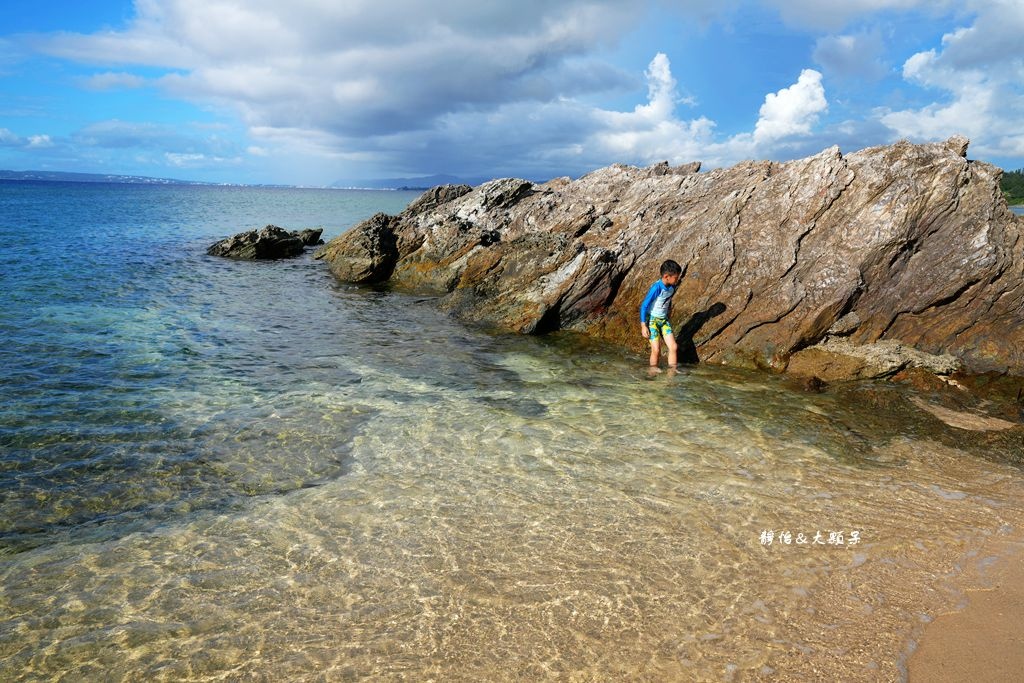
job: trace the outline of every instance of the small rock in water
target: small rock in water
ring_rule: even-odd
[[[242,259],[267,260],[293,257],[300,255],[306,246],[320,243],[321,229],[310,229],[299,231],[288,231],[273,225],[268,225],[263,228],[240,233],[211,245],[206,252],[210,255]]]
[[[804,378],[802,385],[805,391],[816,393],[822,393],[828,386],[826,382],[817,376],[811,376],[805,379]]]

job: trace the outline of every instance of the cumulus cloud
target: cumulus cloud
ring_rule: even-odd
[[[749,158],[767,156],[810,134],[821,113],[828,109],[820,72],[805,69],[793,85],[766,95],[754,130],[722,138],[716,135],[717,123],[703,116],[687,120],[676,116],[676,82],[671,73],[669,59],[663,54],[658,54],[652,61],[647,71],[649,90],[648,103],[638,106],[631,112],[615,112],[596,109],[577,118],[582,121],[591,121],[592,133],[580,147],[581,157],[587,149],[591,159],[614,159],[631,163],[650,163],[662,160],[675,164],[699,160],[710,166],[723,166]]]
[[[685,117],[678,110],[686,100],[678,95],[678,86],[667,57],[658,53],[646,69],[648,97],[630,111],[614,111],[567,98],[539,104],[524,102],[508,103],[486,113],[467,111],[454,112],[442,118],[435,130],[414,130],[360,140],[360,146],[335,153],[335,159],[356,163],[363,161],[403,163],[414,169],[436,169],[437,159],[450,159],[456,149],[459,173],[469,176],[523,175],[536,180],[564,174],[576,175],[613,162],[645,165],[665,160],[675,164],[700,160],[707,167],[725,166],[747,158],[763,158],[803,143],[807,132],[813,133],[813,122],[824,97],[816,71],[805,75],[790,87],[769,95],[775,103],[764,111],[775,131],[755,140],[753,131],[730,136],[719,135],[716,123],[705,116]],[[305,143],[310,153],[329,147],[331,135],[303,130],[264,129],[258,132],[269,146],[300,148]]]
[[[977,13],[973,25],[961,28],[943,37],[942,60],[946,66],[958,70],[987,70],[1005,68],[1009,70],[1011,76],[1020,79],[1022,62],[1021,35],[1024,30],[1024,5],[1018,0],[975,0],[969,5]]]
[[[1018,131],[1024,128],[1024,57],[1019,49],[1019,36],[1024,30],[1024,4],[1004,0],[990,3],[974,3],[977,11],[973,25],[960,28],[943,36],[941,47],[918,52],[905,61],[902,74],[905,80],[919,86],[946,94],[945,100],[914,108],[884,111],[879,120],[899,135],[914,140],[938,140],[957,134],[966,134],[972,141],[975,155],[1001,157],[1023,154],[1024,150]]]
[[[796,83],[775,93],[768,93],[760,110],[760,117],[754,130],[754,140],[758,143],[769,142],[792,136],[808,134],[818,118],[827,108],[821,73],[810,69],[804,69]]]
[[[22,137],[5,128],[0,128],[0,146],[11,148],[23,148],[36,150],[54,147],[55,143],[51,136],[44,134],[36,134]]]
[[[586,57],[597,45],[608,45],[639,15],[641,0],[565,0],[555,3],[533,0],[516,3],[484,3],[468,0],[431,4],[408,0],[353,0],[343,3],[297,0],[285,6],[275,0],[146,0],[135,3],[138,15],[125,30],[88,35],[58,34],[38,44],[48,53],[95,64],[134,64],[163,67],[172,71],[157,83],[177,97],[235,107],[252,127],[308,128],[353,136],[397,132],[432,125],[439,117],[464,108],[488,110],[509,102],[528,100],[539,102],[624,87],[633,82],[626,73]]]
[[[987,134],[990,147],[1020,145],[1018,120],[997,145],[990,128],[1015,122],[999,110],[1018,110],[1024,73],[1015,41],[1022,31],[1020,2],[966,0],[973,14],[966,26],[907,60],[902,73],[911,84],[947,94],[943,102],[865,114],[866,119],[819,129],[829,107],[824,86],[840,80],[871,80],[886,75],[884,40],[870,22],[892,13],[960,12],[951,0],[849,0],[841,4],[807,0],[661,0],[699,21],[713,21],[754,5],[775,9],[790,25],[831,32],[814,44],[814,69],[805,69],[791,81],[766,87],[760,111],[749,111],[750,130],[722,133],[716,120],[683,107],[692,105],[665,55],[656,55],[644,73],[627,72],[595,57],[614,45],[646,11],[649,0],[525,0],[516,4],[460,0],[431,4],[413,0],[296,0],[285,6],[275,0],[135,0],[136,17],[122,29],[86,35],[60,34],[34,39],[38,50],[97,66],[97,72],[81,84],[94,90],[150,86],[206,108],[237,113],[250,138],[236,147],[213,135],[108,120],[83,129],[73,139],[82,146],[151,150],[169,164],[232,163],[244,155],[276,159],[304,155],[325,167],[383,169],[390,175],[452,171],[469,174],[532,173],[535,178],[585,170],[616,161],[632,163],[703,161],[710,167],[750,158],[781,158],[833,145],[867,131],[873,144],[881,135],[936,138],[964,131],[977,142]],[[646,77],[647,96],[640,104],[613,109],[592,104],[605,95],[642,92]],[[994,62],[1005,74],[986,73]],[[131,72],[145,66],[146,78]]]

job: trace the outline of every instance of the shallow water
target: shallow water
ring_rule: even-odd
[[[962,600],[951,581],[965,567],[990,560],[978,552],[985,539],[1021,533],[1024,478],[999,444],[953,429],[914,408],[911,399],[929,398],[897,386],[804,394],[777,377],[698,365],[677,375],[647,376],[643,358],[565,334],[529,339],[466,327],[437,312],[429,299],[340,285],[310,256],[281,263],[245,263],[205,257],[205,246],[221,236],[271,221],[290,228],[327,223],[329,237],[378,209],[398,211],[412,195],[214,188],[87,188],[0,184],[4,241],[34,226],[43,236],[4,253],[5,298],[0,357],[0,492],[0,678],[18,680],[291,680],[776,679],[890,680],[899,676],[907,648],[929,616]]]

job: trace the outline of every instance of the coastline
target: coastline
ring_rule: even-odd
[[[964,605],[962,585],[984,561],[986,546],[1023,530],[1021,472],[966,453],[942,419],[913,411],[904,391],[797,393],[770,374],[700,367],[650,381],[632,357],[594,341],[485,336],[453,323],[424,299],[332,286],[304,261],[261,266],[205,258],[200,247],[221,234],[223,214],[244,225],[289,205],[290,224],[344,224],[339,211],[356,211],[327,193],[291,192],[249,192],[245,203],[209,190],[187,191],[183,260],[105,258],[119,232],[99,230],[74,193],[32,189],[44,211],[24,217],[70,235],[67,258],[25,263],[25,277],[47,272],[55,301],[43,307],[28,286],[20,296],[26,325],[44,336],[19,339],[34,375],[20,361],[9,366],[32,390],[52,390],[46,371],[72,323],[81,339],[106,355],[81,358],[73,345],[61,362],[80,369],[74,404],[52,391],[55,419],[24,428],[27,439],[61,436],[72,419],[83,425],[73,444],[101,448],[92,461],[80,461],[63,436],[49,451],[63,465],[56,486],[50,474],[3,518],[54,531],[29,552],[6,558],[3,600],[23,606],[0,644],[0,679],[27,677],[396,677],[475,673],[476,677],[673,678],[795,680],[895,680],[905,676],[913,640],[930,637],[923,620]],[[757,530],[807,524],[866,527],[864,545],[854,549],[759,545]],[[163,209],[178,191],[146,192],[160,201],[138,202],[138,192],[106,188],[129,235],[164,240]],[[960,431],[971,452],[995,453],[998,442]],[[84,255],[105,267],[97,271],[69,270]],[[389,336],[379,353],[365,349],[384,329]],[[96,534],[71,543],[65,529]],[[127,452],[149,458],[125,468]],[[369,210],[384,194],[357,205]]]
[[[999,538],[988,541],[957,583],[964,594],[961,608],[941,614],[923,628],[923,632],[910,646],[913,650],[906,663],[909,683],[975,680],[980,681],[1014,680],[1024,668],[1024,538],[1013,539]]]

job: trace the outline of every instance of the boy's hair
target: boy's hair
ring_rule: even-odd
[[[662,277],[666,275],[680,275],[682,272],[682,267],[675,261],[670,259],[662,262],[660,269],[660,274]]]

